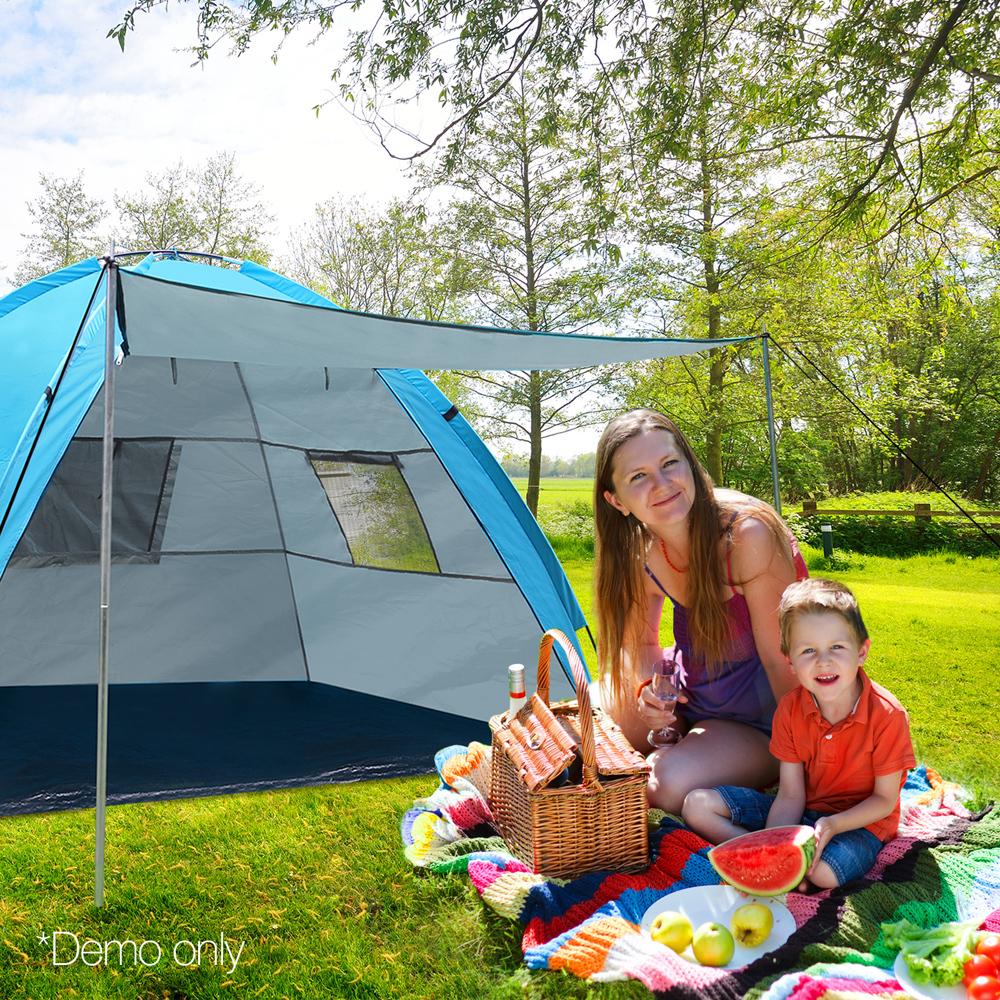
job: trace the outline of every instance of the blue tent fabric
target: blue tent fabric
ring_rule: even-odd
[[[30,294],[13,293],[0,302],[0,346],[4,359],[4,379],[0,389],[0,517],[6,520],[0,539],[0,577],[43,492],[70,439],[103,382],[104,304],[99,293],[75,348],[71,343],[95,288],[94,267],[77,265],[26,286]],[[40,428],[41,432],[29,468],[25,465]],[[62,375],[57,397],[49,399]]]
[[[426,335],[441,359],[461,340],[461,328],[350,314],[295,282],[250,261],[233,268],[192,263],[176,253],[151,255],[120,272],[134,281],[117,306],[130,350],[116,373],[116,457],[133,486],[113,515],[130,528],[117,549],[113,530],[109,802],[415,773],[442,743],[485,738],[485,719],[505,706],[505,664],[532,659],[542,630],[557,627],[573,639],[585,620],[565,574],[517,491],[469,424],[421,370],[365,364],[368,358],[416,357]],[[8,513],[0,535],[0,718],[0,814],[83,806],[93,801],[93,694],[96,677],[97,568],[93,513],[100,486],[91,458],[99,448],[106,308],[97,261],[88,259],[0,299],[0,514]],[[522,369],[532,335],[480,329],[472,353]],[[576,358],[609,360],[622,354],[616,338],[547,338],[536,358],[555,365],[560,342]],[[690,354],[711,344],[671,342],[647,345],[651,355]],[[76,488],[86,495],[73,509],[56,506]],[[570,694],[564,677],[552,677],[554,697]],[[52,519],[33,535],[32,518]]]
[[[11,292],[0,300],[0,318],[32,300],[52,290],[73,282],[79,278],[101,270],[101,263],[95,258],[89,258],[41,277]]]

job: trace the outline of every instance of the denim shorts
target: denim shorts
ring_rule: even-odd
[[[862,828],[839,834],[832,838],[823,850],[820,860],[827,863],[841,885],[862,877],[872,868],[883,844],[870,830]],[[750,831],[764,829],[770,809],[777,796],[743,787],[733,786],[718,786],[714,790],[720,794],[729,810],[732,822]],[[801,824],[813,826],[825,814],[812,810],[805,810],[801,820]]]

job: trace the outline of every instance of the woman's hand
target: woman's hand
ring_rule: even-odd
[[[666,702],[657,697],[651,692],[651,684],[647,683],[642,686],[637,703],[637,710],[640,717],[648,726],[652,730],[674,725],[676,721],[676,703],[685,703],[689,700],[680,688],[673,688],[677,693],[677,702]]]

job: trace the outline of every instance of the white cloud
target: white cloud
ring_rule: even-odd
[[[317,119],[312,106],[334,95],[330,77],[340,49],[332,38],[310,46],[308,35],[289,37],[274,65],[267,39],[238,59],[218,47],[207,62],[193,68],[191,52],[180,51],[194,40],[194,5],[181,3],[140,18],[122,54],[116,41],[105,37],[127,4],[120,0],[84,5],[75,0],[43,0],[38,5],[0,3],[4,31],[0,37],[0,173],[0,269],[11,274],[30,222],[25,203],[36,198],[39,171],[68,177],[83,169],[88,192],[111,206],[113,193],[140,188],[146,173],[161,171],[182,160],[191,166],[222,150],[234,151],[242,174],[257,186],[276,219],[273,242],[280,251],[289,232],[308,218],[314,204],[338,192],[383,201],[408,189],[401,166],[388,157],[365,128],[335,103],[326,106]],[[10,288],[0,275],[0,294]]]

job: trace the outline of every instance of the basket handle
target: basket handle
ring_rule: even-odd
[[[582,785],[595,789],[600,788],[596,763],[596,751],[587,672],[573,644],[561,630],[549,629],[544,634],[540,643],[538,666],[537,694],[549,706],[550,660],[553,643],[558,643],[567,657],[576,686],[582,757]]]

